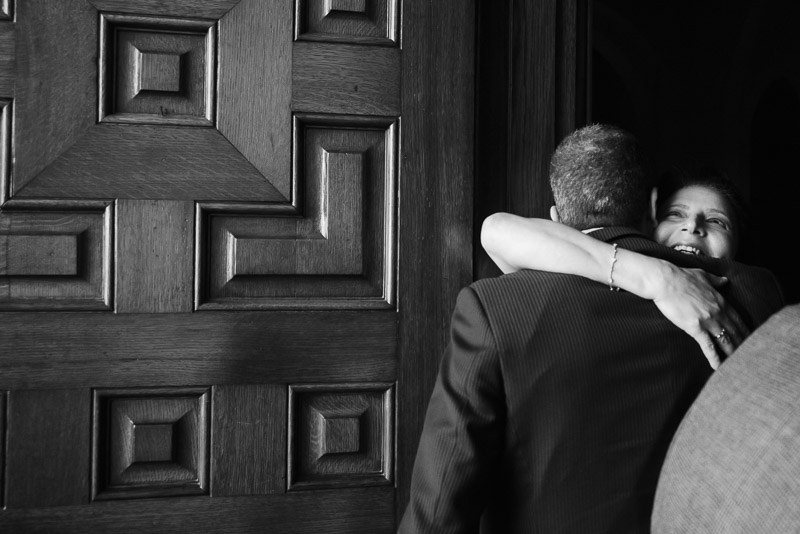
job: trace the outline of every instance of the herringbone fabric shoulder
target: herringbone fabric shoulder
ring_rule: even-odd
[[[656,496],[652,527],[654,534],[680,533],[685,534],[767,534],[800,532],[800,381],[800,303],[784,308],[753,333],[708,382],[682,423],[675,437],[664,465]]]

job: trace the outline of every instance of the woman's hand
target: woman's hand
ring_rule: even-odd
[[[666,318],[695,339],[702,349],[712,368],[716,370],[721,362],[720,353],[729,356],[750,332],[738,314],[723,298],[715,288],[719,287],[727,283],[727,279],[713,275],[701,269],[686,269],[673,266],[672,275],[666,278],[657,296],[653,298],[656,305]]]

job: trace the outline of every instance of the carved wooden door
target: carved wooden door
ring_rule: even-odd
[[[392,532],[407,497],[411,461],[455,293],[471,279],[471,215],[474,4],[455,0],[0,0],[0,500],[0,532]]]

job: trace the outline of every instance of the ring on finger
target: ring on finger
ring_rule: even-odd
[[[722,343],[726,343],[727,341],[727,336],[726,338],[727,333],[725,328],[721,328],[723,329],[714,338]]]

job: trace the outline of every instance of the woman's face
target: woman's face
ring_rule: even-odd
[[[738,239],[732,207],[725,197],[715,190],[708,187],[696,185],[685,187],[675,192],[667,201],[658,215],[659,219],[654,236],[659,243],[683,252],[720,258],[733,259],[737,251]]]

